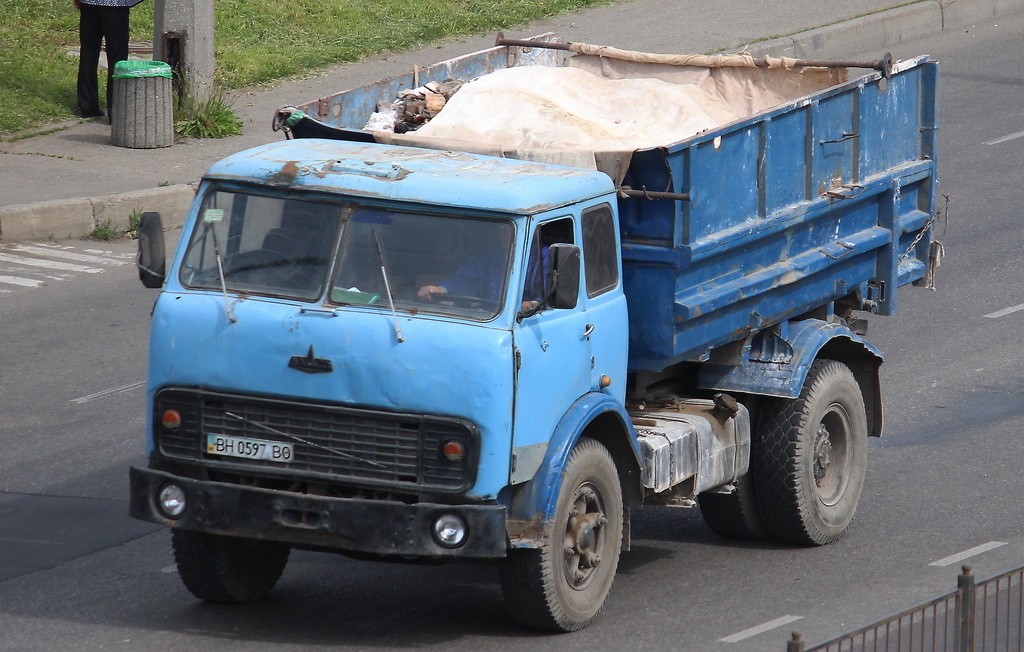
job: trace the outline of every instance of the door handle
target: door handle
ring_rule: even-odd
[[[585,330],[583,334],[583,337],[587,337],[591,335],[595,329],[595,325],[593,324],[587,324]]]

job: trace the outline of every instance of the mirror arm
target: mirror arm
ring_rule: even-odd
[[[516,319],[517,323],[521,323],[525,319],[530,317],[536,314],[546,307],[554,295],[558,280],[558,273],[557,270],[552,273],[550,288],[542,299],[536,302],[534,306],[526,310],[521,310],[517,312]]]

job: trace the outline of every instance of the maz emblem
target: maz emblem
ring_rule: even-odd
[[[288,364],[289,367],[305,373],[328,373],[333,372],[333,367],[332,362],[328,359],[321,359],[315,357],[313,346],[311,345],[306,356],[292,356]]]

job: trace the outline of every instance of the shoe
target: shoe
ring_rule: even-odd
[[[82,118],[91,118],[104,117],[106,114],[102,109],[98,109],[94,111],[80,111],[79,114]]]

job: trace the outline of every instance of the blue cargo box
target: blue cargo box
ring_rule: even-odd
[[[863,76],[679,142],[633,152],[620,186],[686,195],[688,199],[619,198],[624,287],[630,311],[629,369],[658,371],[678,362],[704,358],[711,350],[790,319],[828,309],[837,301],[886,316],[896,311],[898,286],[922,282],[928,274],[931,245],[930,227],[936,214],[936,98],[938,65],[924,56]],[[501,68],[520,65],[565,65],[565,52],[541,48],[499,46],[298,106],[308,116],[291,126],[294,135],[374,142],[374,136],[361,128],[380,101],[392,101],[400,90],[447,78],[470,79]],[[549,33],[536,39],[554,40]]]

